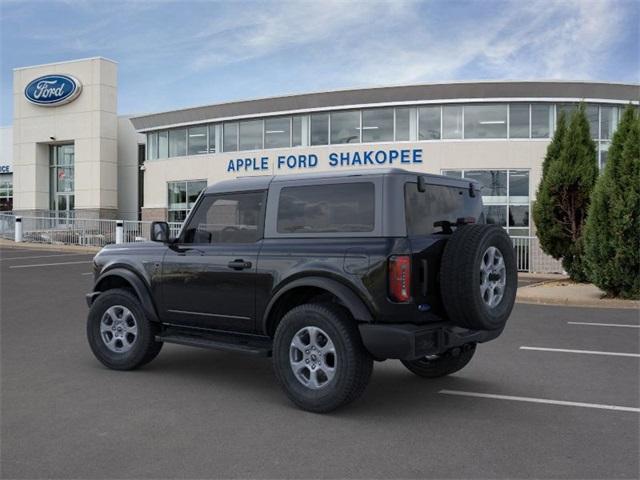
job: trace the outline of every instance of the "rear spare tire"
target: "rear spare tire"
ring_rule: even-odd
[[[444,307],[451,321],[460,326],[471,329],[496,330],[503,328],[513,308],[517,287],[517,272],[515,255],[511,240],[503,228],[495,225],[478,224],[460,227],[451,235],[445,247],[442,259],[440,274],[441,291]]]

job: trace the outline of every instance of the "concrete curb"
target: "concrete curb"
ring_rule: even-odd
[[[24,242],[18,243],[5,239],[0,239],[0,247],[15,249],[25,249],[45,251],[60,251],[77,252],[96,253],[101,249],[98,247],[90,247],[70,245],[48,244],[41,244]]]
[[[640,310],[640,301],[620,299],[604,298],[599,297],[604,294],[592,285],[563,285],[551,286],[555,281],[548,281],[531,285],[525,286],[518,289],[516,301],[518,303],[545,305],[566,306],[594,308],[602,308],[633,309]]]

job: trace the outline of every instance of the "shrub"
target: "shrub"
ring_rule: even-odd
[[[617,296],[625,298],[640,298],[640,121],[636,109],[629,106],[624,112],[609,149],[608,160],[603,173],[598,180],[594,190],[585,232],[585,258],[588,277],[597,286],[611,296]]]

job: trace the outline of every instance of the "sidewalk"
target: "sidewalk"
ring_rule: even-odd
[[[524,303],[573,306],[583,306],[605,308],[624,308],[640,310],[640,301],[607,298],[603,298],[604,293],[595,286],[591,284],[581,284],[570,281],[559,275],[552,279],[548,276],[539,283],[524,286],[519,288],[516,299],[517,303]]]
[[[25,249],[57,251],[79,252],[96,253],[101,249],[99,247],[81,246],[72,245],[36,243],[25,242],[17,243],[13,241],[1,238],[0,239],[0,247],[8,248]]]

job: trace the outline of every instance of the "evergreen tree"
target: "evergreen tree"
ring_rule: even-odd
[[[585,258],[588,277],[593,283],[610,295],[628,298],[640,298],[640,119],[635,108],[628,106],[624,112],[609,149],[608,159],[604,172],[598,180],[593,195],[585,232]]]
[[[582,103],[572,116],[568,127],[562,136],[558,157],[550,160],[542,179],[533,213],[542,249],[547,253],[557,259],[562,259],[563,267],[574,281],[587,281],[583,263],[583,242],[582,235],[591,193],[597,177],[598,171],[596,156],[596,147],[591,137],[584,106]]]

